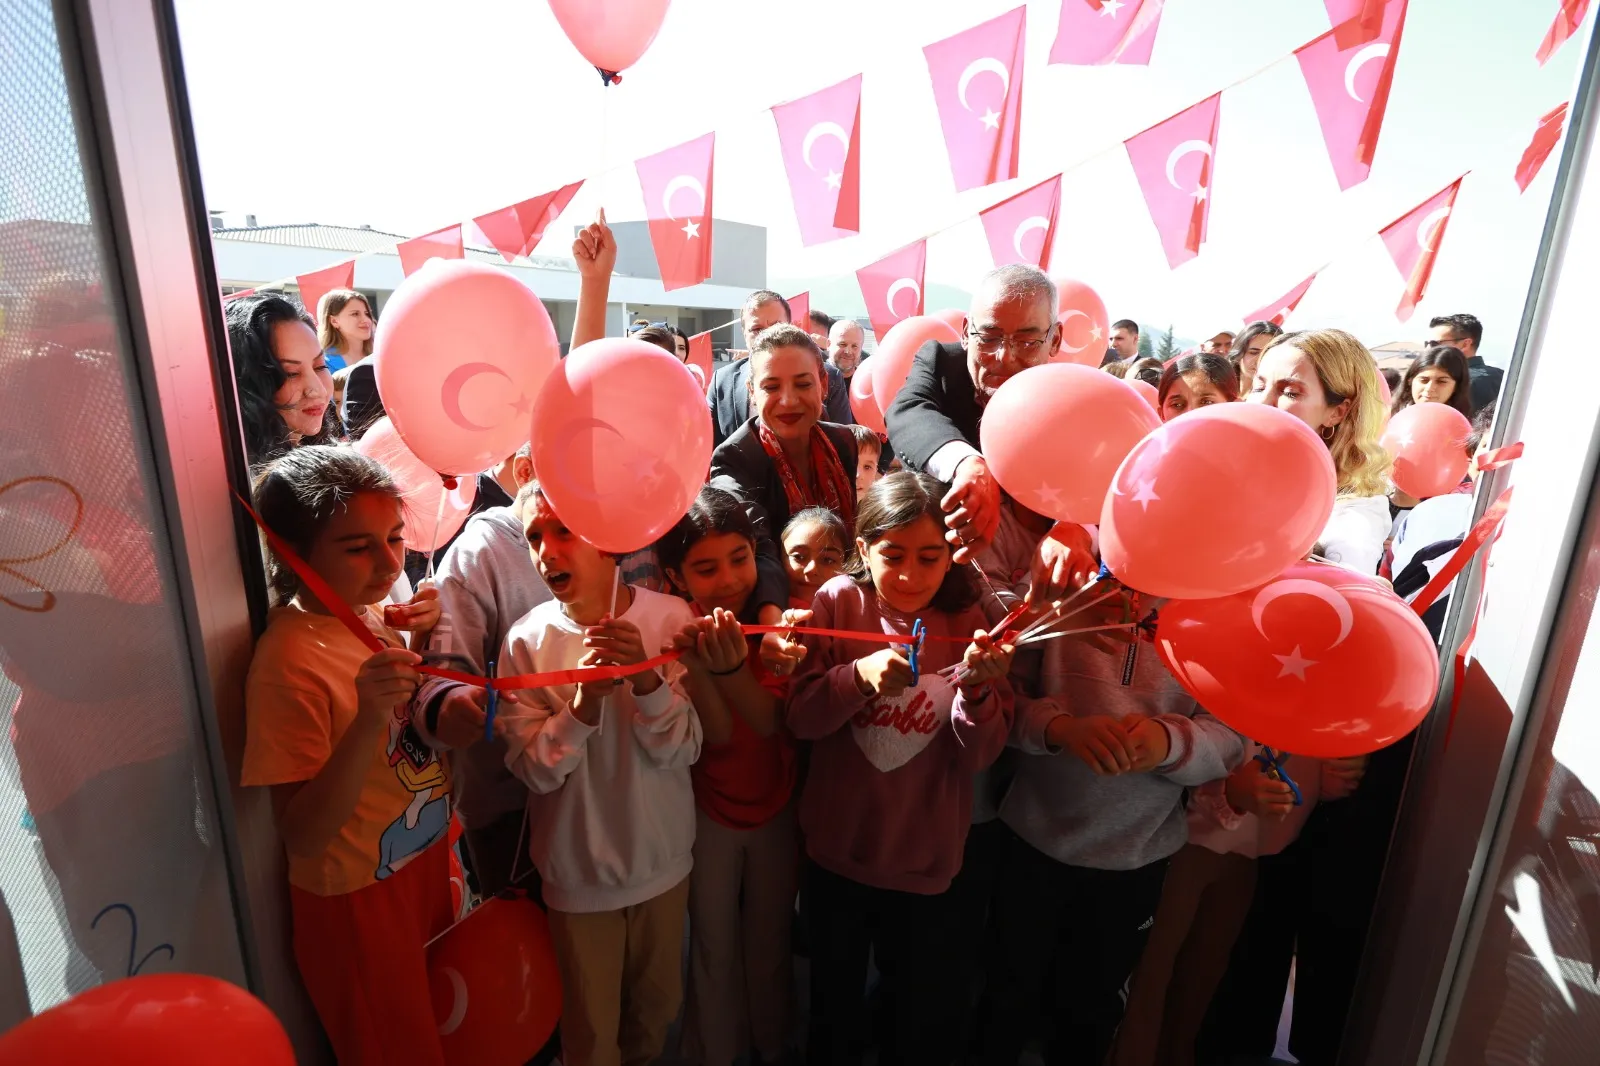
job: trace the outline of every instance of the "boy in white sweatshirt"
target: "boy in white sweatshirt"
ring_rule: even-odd
[[[680,684],[681,668],[673,664],[613,680],[524,690],[500,704],[509,768],[535,792],[529,801],[529,852],[539,871],[563,984],[562,1047],[566,1066],[612,1066],[649,1062],[660,1054],[681,999],[680,955],[696,822],[689,767],[700,754],[701,726]],[[498,664],[500,676],[615,664],[639,664],[652,657],[694,618],[682,600],[615,582],[617,561],[567,530],[535,485],[525,486],[524,525],[533,560],[555,599],[539,605],[512,626]]]

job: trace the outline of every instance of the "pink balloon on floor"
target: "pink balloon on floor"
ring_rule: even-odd
[[[533,465],[547,500],[571,531],[604,551],[629,553],[653,543],[685,514],[708,475],[713,437],[704,394],[684,364],[651,343],[623,338],[608,338],[588,343],[573,351],[548,379],[533,410]]]
[[[471,261],[432,259],[401,283],[385,306],[375,339],[375,378],[386,412],[414,454],[431,469],[446,474],[477,474],[505,460],[528,440],[528,419],[542,382],[560,360],[560,346],[548,313],[532,290],[501,268]]]
[[[1085,523],[1096,522],[1118,466],[1133,447],[1161,423],[1154,412],[1128,383],[1100,371],[1076,365],[1049,364],[1023,370],[1004,383],[990,400],[980,425],[981,449],[1001,487],[1025,507],[1057,520]]]
[[[376,421],[353,446],[356,451],[378,462],[388,470],[401,494],[405,524],[403,536],[406,547],[419,552],[431,552],[447,544],[463,526],[475,502],[477,487],[476,475],[452,477],[454,488],[447,486],[445,478],[422,462],[407,446],[387,416]]]
[[[635,64],[657,36],[671,0],[549,0],[551,9],[562,29],[586,60],[603,71],[620,72]]]
[[[850,389],[850,400],[852,413],[858,423],[872,429],[881,434],[887,432],[884,414],[879,408],[873,392],[873,375],[864,363],[851,378]]]
[[[1071,363],[1099,367],[1109,345],[1109,317],[1103,301],[1093,289],[1081,281],[1063,277],[1054,279],[1058,290],[1058,319],[1061,329],[1061,346],[1052,362]]]
[[[1419,500],[1453,492],[1466,474],[1470,459],[1465,445],[1472,429],[1469,420],[1458,411],[1444,403],[1414,403],[1393,415],[1379,441],[1394,459],[1391,477],[1397,488]]]
[[[909,374],[917,351],[927,342],[935,340],[946,343],[960,343],[960,337],[955,328],[936,316],[912,316],[897,322],[884,337],[868,364],[873,375],[872,392],[880,410],[886,414]]]

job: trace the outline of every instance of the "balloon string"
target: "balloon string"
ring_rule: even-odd
[[[1136,622],[1129,622],[1074,629],[1054,631],[1035,635],[1017,641],[1018,647],[1024,646],[1056,638],[1111,630],[1133,629],[1139,627],[1140,623]]]
[[[433,533],[429,543],[433,546],[428,555],[425,580],[432,580],[435,575],[436,560],[440,550],[439,534],[442,528],[443,517],[448,489],[441,483],[441,493],[436,511]]]
[[[1070,611],[1064,610],[1067,606],[1090,588],[1096,582],[1092,582],[1089,586],[1079,590],[1048,613],[1036,623],[1023,631],[1018,638],[1019,644],[1047,632],[1068,619],[1105,601],[1121,593],[1121,589],[1114,589]]]

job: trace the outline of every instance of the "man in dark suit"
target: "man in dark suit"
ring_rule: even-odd
[[[1431,337],[1429,343],[1435,345],[1447,345],[1457,348],[1466,357],[1469,371],[1470,396],[1473,410],[1480,410],[1498,397],[1503,379],[1503,369],[1487,365],[1479,353],[1482,331],[1481,322],[1470,313],[1435,317],[1430,321]]]
[[[979,449],[979,425],[984,408],[999,386],[1023,369],[1047,363],[1060,347],[1055,283],[1033,266],[1014,265],[992,270],[979,285],[973,297],[962,345],[931,341],[918,351],[906,382],[892,401],[886,420],[891,441],[908,468],[923,471],[952,487],[943,501],[949,540],[957,546],[957,562],[973,559],[991,542],[1000,522],[1001,491]],[[1071,587],[1080,586],[1097,568],[1089,535],[1081,527],[1059,522],[1051,537],[1045,537],[1035,563],[1034,602],[1057,598]]]
[[[713,425],[713,447],[719,446],[751,417],[748,385],[749,359],[745,358],[717,369],[707,394]],[[747,297],[740,314],[746,344],[751,345],[758,334],[773,325],[790,322],[790,310],[787,300],[772,290],[758,290]],[[847,383],[837,369],[830,364],[828,369],[828,391],[824,406],[824,420],[842,424],[853,424]]]

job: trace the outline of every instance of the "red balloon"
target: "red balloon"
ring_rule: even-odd
[[[417,552],[431,552],[447,544],[462,527],[469,516],[476,497],[477,481],[475,475],[450,478],[456,484],[450,489],[442,476],[430,468],[411,452],[386,415],[374,423],[353,446],[356,451],[378,462],[388,470],[401,494],[404,522],[403,538],[407,547]]]
[[[664,19],[670,0],[549,0],[551,9],[564,32],[588,62],[605,71],[620,72],[635,64],[654,40]]]
[[[430,988],[447,1066],[521,1066],[543,1048],[559,1022],[562,1006],[560,975],[545,913],[530,899],[506,896],[489,900],[439,937],[429,948]]]
[[[1206,709],[1244,736],[1285,752],[1323,758],[1339,758],[1373,752],[1405,736],[1425,717],[1435,697],[1439,680],[1438,651],[1418,615],[1381,581],[1331,564],[1301,561],[1261,587],[1213,600],[1173,600],[1160,608],[1156,633],[1157,652],[1175,677]]]
[[[194,974],[172,973],[138,976],[90,988],[0,1035],[0,1066],[216,1066],[294,1066],[296,1058],[287,1034],[270,1009],[244,989],[216,978]]]
[[[428,468],[449,475],[475,475],[507,459],[528,440],[528,415],[546,377],[560,361],[560,346],[547,310],[530,288],[498,267],[472,261],[431,259],[401,283],[386,305],[376,334],[374,372],[385,410],[409,448]]]
[[[852,413],[858,423],[882,434],[887,432],[884,414],[879,408],[873,392],[873,376],[867,365],[861,365],[851,379],[850,386],[850,399]]]
[[[1453,492],[1466,474],[1470,459],[1465,446],[1472,429],[1469,420],[1458,411],[1444,403],[1414,403],[1393,415],[1383,433],[1380,442],[1395,459],[1391,478],[1398,489],[1420,500]]]
[[[1085,523],[1097,521],[1117,466],[1137,443],[1160,424],[1156,415],[1127,382],[1086,366],[1049,364],[1023,370],[1004,383],[991,398],[980,425],[981,449],[993,473],[1006,492],[1028,509],[1058,520]]]
[[[932,317],[938,318],[948,324],[958,335],[964,332],[967,316],[965,311],[951,308],[935,312]]]
[[[533,409],[532,459],[543,493],[569,530],[605,551],[624,555],[653,543],[687,512],[709,470],[713,436],[704,394],[684,364],[655,345],[627,338],[603,338],[578,347],[548,378]]]
[[[1118,469],[1102,511],[1099,531],[1102,559],[1113,575],[1130,587],[1160,597],[1199,599],[1229,595],[1260,585],[1309,553],[1329,520],[1336,492],[1335,471],[1325,443],[1307,425],[1284,411],[1258,404],[1230,403],[1205,407],[1165,423],[1136,445]]]
[[[1103,301],[1093,289],[1082,282],[1069,278],[1055,278],[1058,291],[1058,319],[1061,329],[1061,345],[1053,361],[1099,367],[1109,344],[1109,317]]]
[[[887,332],[867,365],[873,375],[872,392],[881,412],[887,412],[899,390],[907,379],[917,351],[924,343],[933,340],[949,343],[960,343],[960,335],[948,323],[932,316],[914,316],[898,322]]]
[[[1160,406],[1159,390],[1148,382],[1141,379],[1124,379],[1133,389],[1141,397],[1159,414]]]

